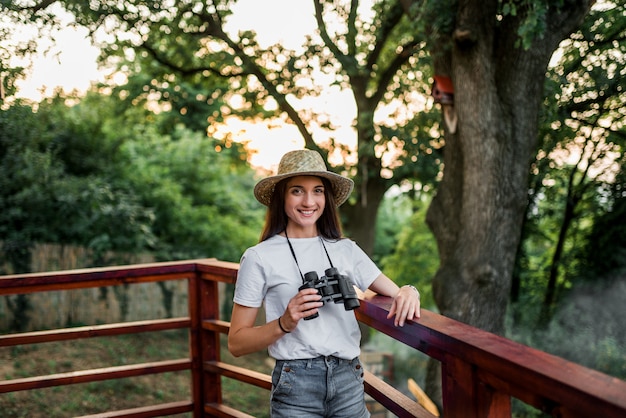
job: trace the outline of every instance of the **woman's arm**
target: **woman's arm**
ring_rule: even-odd
[[[262,350],[266,348],[284,335],[278,324],[278,320],[272,321],[261,326],[254,326],[259,308],[254,308],[248,307],[235,303],[233,307],[231,318],[231,325],[228,337],[228,350],[236,357]]]
[[[228,350],[236,357],[265,349],[287,333],[294,330],[300,320],[318,312],[318,308],[323,305],[317,290],[307,288],[298,292],[290,301],[283,315],[277,319],[260,326],[254,326],[259,309],[248,307],[235,303],[232,310],[230,330],[228,336]]]
[[[420,296],[418,291],[414,287],[407,285],[399,287],[389,278],[385,274],[381,273],[370,286],[369,289],[381,295],[392,297],[393,301],[387,318],[391,318],[395,315],[394,326],[403,326],[406,320],[415,320],[420,318]]]

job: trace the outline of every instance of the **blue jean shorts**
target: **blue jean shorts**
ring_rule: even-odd
[[[323,356],[312,359],[284,360],[277,360],[272,375],[272,384],[270,408],[270,417],[275,418],[301,418],[322,417],[345,418],[368,418],[370,415],[365,405],[363,377],[363,367],[358,357],[351,360],[340,359],[332,356]]]

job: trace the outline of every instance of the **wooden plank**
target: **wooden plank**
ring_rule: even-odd
[[[203,320],[202,325],[203,329],[218,332],[227,335],[230,329],[230,323],[226,321],[218,320]]]
[[[204,364],[204,369],[209,372],[218,374],[246,383],[269,390],[270,390],[272,385],[271,378],[269,375],[218,361],[206,361]]]
[[[217,260],[211,260],[209,261],[199,261],[196,266],[197,270],[200,274],[203,280],[217,281],[227,283],[235,283],[239,266],[239,263],[228,262]]]
[[[440,415],[438,408],[432,400],[427,395],[424,391],[417,383],[414,379],[410,378],[407,381],[407,385],[410,392],[411,392],[418,402],[421,405],[428,411],[436,417],[439,417]]]
[[[220,309],[219,298],[218,283],[214,281],[209,281],[203,279],[198,280],[200,291],[199,295],[200,299],[200,321],[219,319],[219,313]],[[208,361],[220,361],[221,351],[221,337],[220,333],[210,330],[200,329],[200,347],[202,366]],[[204,373],[202,373],[203,381],[203,402],[222,404],[222,383],[219,375],[208,371],[203,367]],[[200,328],[201,323],[197,324]]]
[[[190,354],[192,360],[191,373],[191,381],[192,397],[194,404],[193,416],[198,417],[202,416],[203,406],[204,383],[202,365],[203,360],[202,358],[201,335],[200,337],[201,328],[200,305],[201,301],[200,296],[200,288],[201,280],[197,274],[188,281],[188,307],[191,320],[190,330],[189,334]]]
[[[129,409],[116,411],[111,411],[95,414],[82,416],[76,418],[147,418],[164,416],[169,415],[180,414],[193,411],[193,403],[190,401],[180,401],[178,402],[174,402]]]
[[[364,383],[366,393],[373,397],[377,401],[390,411],[400,418],[409,418],[413,417],[422,418],[437,418],[432,414],[417,403],[387,383],[380,379],[366,369],[364,377],[365,381]]]
[[[226,418],[254,418],[254,416],[250,415],[227,406],[222,404],[214,403],[206,403],[204,406],[204,412],[210,415],[207,415],[211,417]]]
[[[155,320],[150,320],[109,324],[69,328],[13,334],[0,335],[0,347],[30,344],[78,339],[139,333],[144,332],[152,332],[184,328],[189,327],[190,321],[190,317],[184,318],[175,318]]]
[[[111,367],[70,372],[40,376],[7,380],[0,381],[0,393],[5,393],[26,390],[38,389],[50,387],[115,379],[178,371],[189,370],[192,362],[188,359],[179,359],[163,361]]]
[[[583,416],[626,417],[626,382],[555,356],[440,315],[424,310],[419,321],[407,321],[404,327],[395,327],[392,320],[386,318],[391,302],[390,298],[377,296],[369,300],[363,300],[360,308],[356,310],[357,319],[394,338],[442,362],[448,354],[457,357],[459,361],[475,366],[478,374],[484,372],[497,377],[504,384],[494,388],[498,392],[505,392],[512,387],[525,394],[525,401],[537,408],[544,408],[546,403],[529,403],[540,398],[556,407],[563,404],[567,409],[577,411]]]
[[[38,277],[30,279],[0,279],[0,295],[25,294],[38,292],[85,289],[86,288],[115,286],[126,284],[146,283],[151,282],[188,279],[193,273],[186,271],[178,273],[170,273],[130,276],[118,276],[116,272],[103,272],[103,274],[93,274],[78,276],[69,276]]]
[[[479,418],[477,409],[476,408],[477,394],[474,376],[473,366],[469,363],[464,362],[451,355],[442,364],[442,391],[444,416],[447,418]]]
[[[232,268],[237,264],[220,261],[213,258],[205,259],[140,264],[121,266],[68,270],[62,271],[7,275],[0,277],[0,295],[21,294],[44,291],[66,290],[117,285],[131,283],[139,283],[159,281],[188,279],[194,275],[200,267],[204,272],[215,272],[219,275],[223,275],[231,277],[237,273]]]

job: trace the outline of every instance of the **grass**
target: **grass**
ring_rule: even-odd
[[[188,357],[188,339],[186,331],[173,331],[88,339],[23,346],[0,348],[0,379],[10,379],[121,365]],[[138,377],[25,391],[0,395],[0,417],[5,418],[27,417],[32,418],[57,418],[93,414],[190,399],[190,373],[186,371]],[[259,418],[269,418],[269,391],[231,379],[222,377],[223,404]],[[274,363],[262,352],[234,359],[226,349],[222,348],[221,357],[223,361],[270,375]],[[397,376],[405,383],[407,374],[404,366],[408,364],[413,371],[424,368],[424,358],[410,359],[398,353],[398,359],[402,358],[402,367],[396,366]],[[371,406],[374,417],[387,416],[379,411],[381,407],[374,402]],[[191,413],[174,416],[190,418]],[[222,347],[225,347],[226,337],[222,335]]]
[[[187,357],[189,353],[187,331],[172,331],[39,344],[35,345],[0,348],[0,379],[11,379],[105,367]],[[3,418],[31,417],[53,418],[92,414],[190,399],[190,371],[181,371],[161,374],[24,391],[5,394],[0,394],[0,411]],[[224,403],[254,416],[261,417],[267,416],[269,391],[222,377]],[[270,368],[263,353],[233,359],[226,350],[222,350],[222,360],[268,374]],[[191,414],[181,414],[177,417],[191,417]]]
[[[188,357],[188,337],[185,329],[114,337],[107,337],[12,347],[0,347],[0,379],[12,379],[97,368]],[[23,417],[44,418],[71,417],[139,407],[190,399],[190,372],[184,371],[131,378],[24,391],[0,395],[0,417],[5,418]],[[406,393],[406,382],[409,377],[415,379],[423,388],[427,357],[384,335],[375,332],[365,349],[377,352],[387,352],[394,356],[394,386]],[[224,377],[222,377],[223,403],[234,408],[260,418],[269,417],[269,391]],[[594,358],[599,365],[613,372],[615,376],[623,379],[625,367],[623,345],[610,339],[596,340],[581,332],[581,338],[596,349]],[[227,350],[222,349],[221,358],[226,362],[267,374],[271,372],[272,364],[263,352],[234,359]],[[546,417],[535,409],[513,399],[514,418]],[[580,347],[576,335],[560,333],[551,328],[550,337],[543,335],[545,342],[565,341],[576,347]],[[181,414],[175,416],[189,418],[192,414]],[[222,348],[227,337],[222,336]]]
[[[4,394],[0,394],[0,417],[5,418],[50,418],[71,417],[139,407],[190,399],[190,372],[184,371],[122,379],[55,387]],[[104,367],[188,357],[188,336],[185,330],[172,331],[150,333],[11,347],[0,347],[0,379],[12,379]],[[374,334],[366,348],[375,352],[386,352],[392,354],[395,361],[393,386],[406,393],[406,381],[410,376],[424,388],[424,382],[427,357],[381,334]],[[222,377],[223,404],[260,418],[269,417],[269,391],[231,379]],[[222,349],[221,356],[223,361],[267,374],[271,373],[272,365],[265,353],[258,353],[234,359],[227,350]],[[542,417],[547,416],[537,410],[513,399],[514,418]],[[174,416],[190,418],[191,413]],[[225,347],[225,335],[221,346]]]

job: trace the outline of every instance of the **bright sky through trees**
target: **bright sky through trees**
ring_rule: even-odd
[[[38,41],[40,53],[33,59],[32,68],[27,79],[18,83],[18,96],[38,101],[51,94],[59,87],[68,92],[74,90],[85,92],[92,82],[104,80],[107,71],[98,70],[96,62],[99,50],[92,46],[85,29],[68,27],[52,34],[55,42],[41,37]],[[242,30],[253,30],[257,32],[259,43],[263,46],[279,43],[290,49],[296,50],[302,45],[305,35],[314,33],[316,27],[313,6],[310,2],[295,2],[288,0],[238,0],[233,9],[233,15],[224,28],[232,33]],[[294,125],[285,125],[280,121],[252,124],[241,121],[233,121],[214,134],[218,137],[225,132],[230,132],[236,140],[249,142],[249,148],[258,151],[250,160],[252,165],[270,168],[277,164],[284,152],[303,147],[301,136]],[[296,107],[321,106],[336,119],[335,124],[341,127],[337,137],[343,138],[346,143],[352,145],[356,142],[356,135],[351,125],[356,113],[355,104],[349,92],[340,92],[329,88],[321,97],[302,100]],[[324,141],[328,134],[320,130],[314,133],[317,141]],[[70,22],[71,17],[54,4],[59,10],[59,16]],[[21,33],[17,29],[14,35],[26,38],[29,34],[23,28]]]
[[[87,90],[92,82],[96,81],[102,77],[97,67],[96,60],[99,50],[93,47],[87,37],[87,29],[67,27],[63,30],[53,32],[54,42],[50,39],[41,38],[37,40],[39,53],[32,59],[32,63],[15,59],[14,65],[32,66],[25,80],[17,81],[18,91],[17,96],[23,98],[39,101],[44,97],[49,96],[53,93],[54,89],[60,87],[67,91],[77,90],[83,92]],[[18,28],[14,33],[14,40],[25,40],[32,36],[32,32],[25,28]]]

